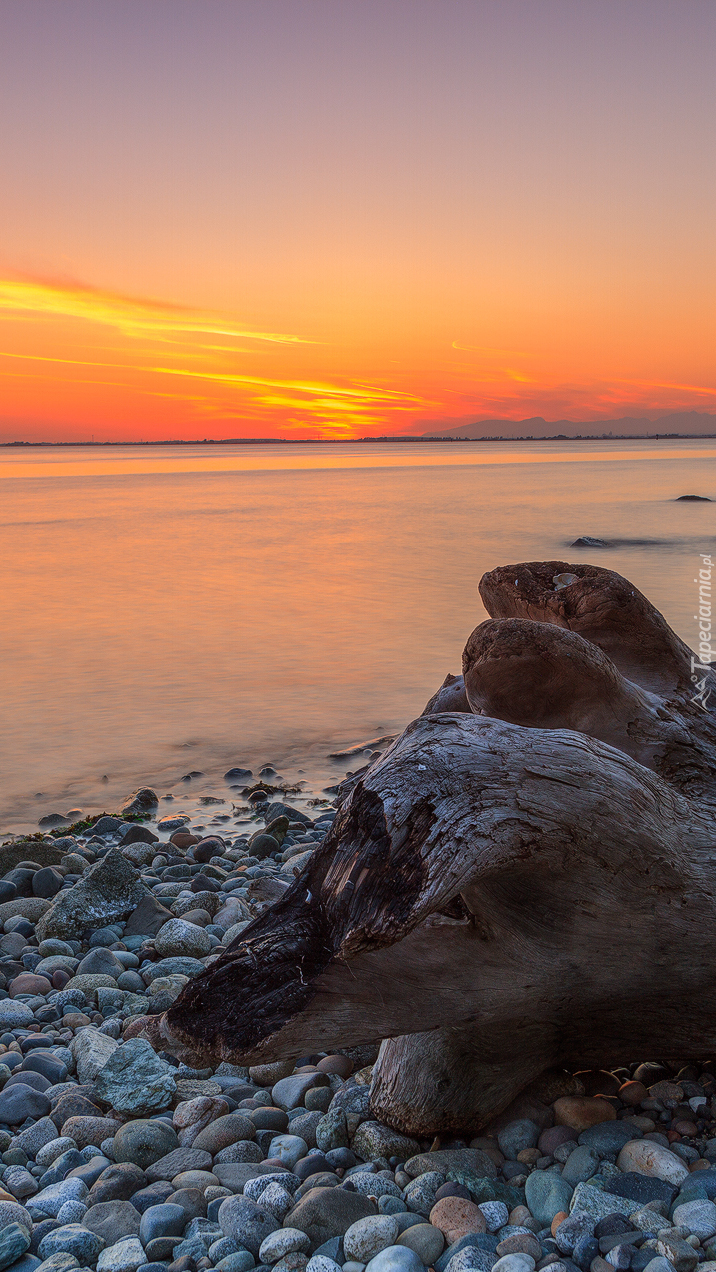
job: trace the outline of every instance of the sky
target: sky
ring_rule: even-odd
[[[672,411],[716,411],[716,101],[716,6],[712,0],[99,0],[0,0],[0,440],[102,441],[256,437],[339,438],[415,433],[494,417],[599,420],[626,415],[653,419]]]

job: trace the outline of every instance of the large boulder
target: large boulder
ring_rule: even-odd
[[[39,941],[54,937],[62,939],[75,938],[87,929],[102,927],[127,917],[149,893],[129,862],[116,849],[111,849],[104,857],[94,864],[74,887],[59,894],[36,925],[36,934]]]

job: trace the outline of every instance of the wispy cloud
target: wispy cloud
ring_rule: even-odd
[[[22,279],[0,279],[0,316],[7,318],[26,315],[82,320],[111,327],[128,337],[205,334],[283,344],[301,344],[312,343],[292,334],[249,330],[223,316],[188,307],[150,300],[130,297],[77,284],[68,284]]]
[[[335,403],[348,398],[355,403],[388,405],[393,409],[413,410],[418,406],[429,405],[424,399],[411,394],[378,388],[370,385],[355,385],[348,387],[322,382],[273,379],[209,371],[197,371],[181,368],[152,367],[152,371],[159,374],[189,377],[221,384],[256,387],[296,392],[309,396],[321,396]]]
[[[652,388],[667,389],[690,392],[701,395],[712,396],[716,396],[716,386],[703,386],[671,382],[655,381],[647,380],[621,379],[615,382],[622,384],[628,384],[644,388]]]

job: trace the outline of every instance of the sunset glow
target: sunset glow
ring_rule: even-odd
[[[428,1],[250,0],[243,4],[181,0],[65,0],[61,6],[26,0],[0,14],[0,96],[3,102],[4,229],[0,263],[0,441],[354,437],[419,433],[491,418],[600,421],[621,416],[656,418],[670,411],[715,412],[713,200],[714,123],[707,101],[716,55],[716,10],[702,2],[640,4],[453,0],[444,8]]]

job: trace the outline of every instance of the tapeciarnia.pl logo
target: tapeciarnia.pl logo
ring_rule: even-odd
[[[699,635],[698,645],[699,659],[691,656],[691,680],[697,688],[691,701],[701,706],[704,710],[708,710],[711,691],[709,672],[714,658],[714,651],[712,647],[712,587],[711,583],[712,569],[712,559],[710,554],[700,553],[702,565],[694,581],[698,586],[698,613],[693,616],[698,623]]]

